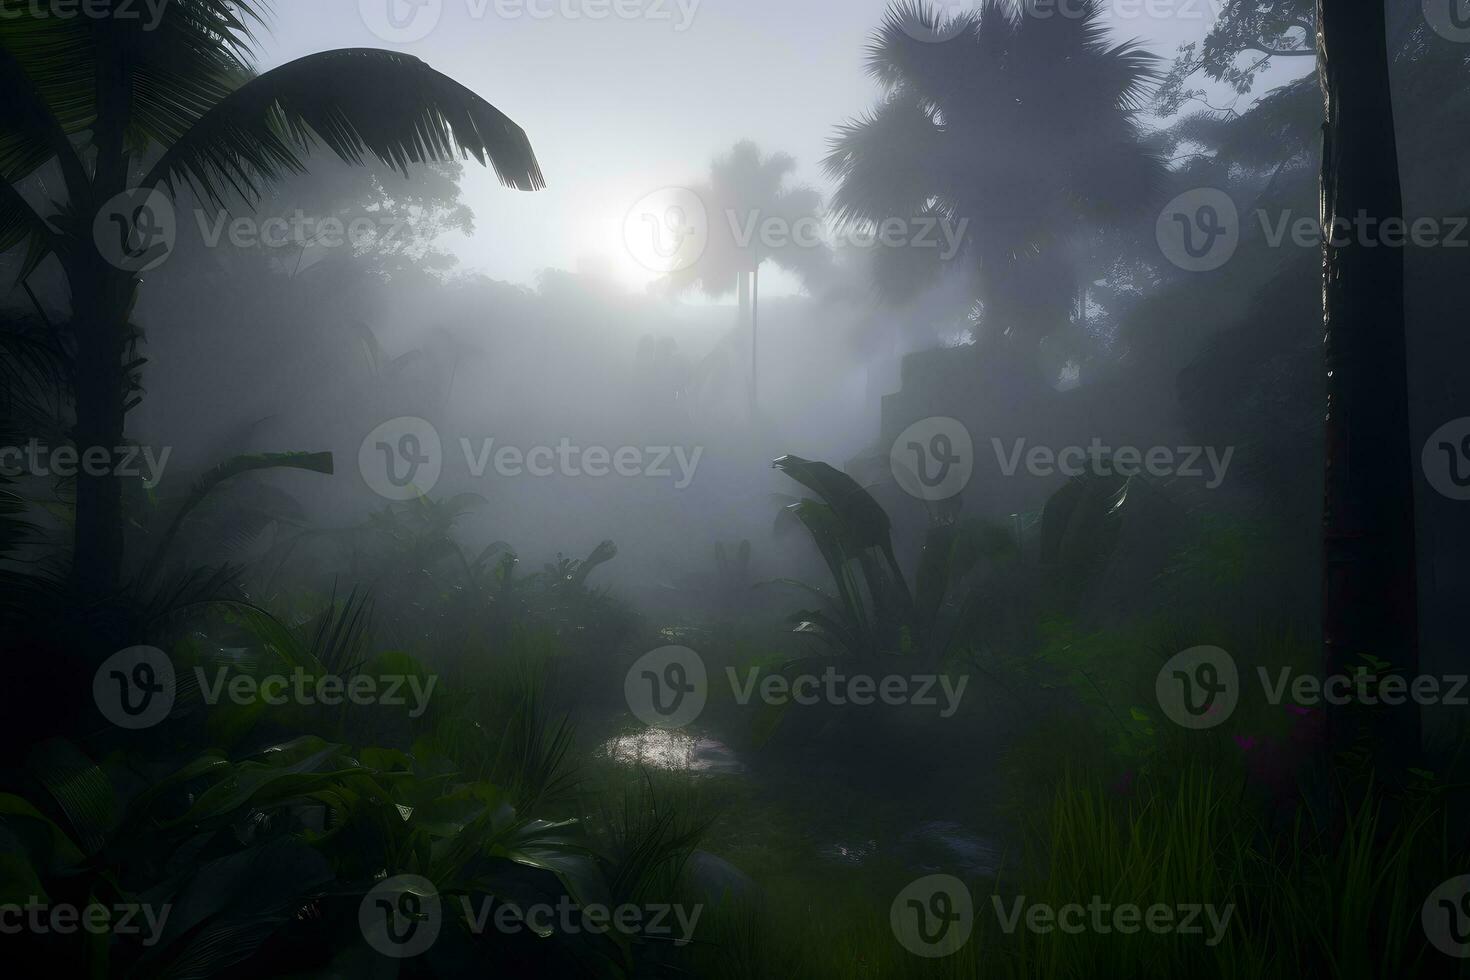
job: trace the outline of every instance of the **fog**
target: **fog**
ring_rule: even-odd
[[[0,933],[29,955],[96,976],[971,977],[1441,975],[1468,955],[1463,613],[1470,445],[1459,295],[1470,244],[1463,124],[1470,37],[1456,0],[1366,7],[1343,0],[862,0],[843,4],[749,0],[0,1],[0,177],[0,634],[11,675],[0,795]],[[67,930],[101,904],[106,923]]]

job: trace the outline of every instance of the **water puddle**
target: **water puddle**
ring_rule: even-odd
[[[855,867],[863,865],[877,848],[877,842],[873,840],[860,841],[838,842],[827,846],[819,852],[825,857],[842,864]]]
[[[639,764],[658,769],[714,774],[745,772],[745,766],[732,749],[715,739],[683,731],[650,728],[618,736],[605,742],[601,750],[614,761],[632,765]]]
[[[956,823],[947,821],[928,821],[907,832],[900,838],[899,847],[907,865],[917,870],[972,875],[994,876],[1002,867],[1004,855],[1000,843],[978,835]]]

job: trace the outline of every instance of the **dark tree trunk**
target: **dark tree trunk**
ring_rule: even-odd
[[[75,382],[76,410],[75,440],[80,454],[97,447],[107,450],[109,462],[107,475],[88,474],[84,466],[77,475],[73,563],[73,579],[84,601],[110,596],[120,583],[123,565],[122,479],[113,473],[116,467],[115,449],[122,447],[128,390],[124,356],[128,348],[131,312],[138,285],[137,278],[110,265],[84,230],[85,243],[68,270],[77,348]],[[89,201],[72,202],[86,216],[127,188],[129,161],[125,137],[131,114],[132,80],[119,48],[104,42],[99,45],[95,79],[98,113],[94,135],[96,154]]]
[[[124,359],[128,340],[128,321],[134,284],[130,277],[110,270],[99,270],[91,279],[93,295],[74,297],[77,345],[76,368],[76,425],[73,436],[79,453],[84,454],[94,446],[107,451],[110,472],[118,460],[115,451],[124,444],[124,421],[128,391]],[[123,562],[122,478],[117,475],[89,473],[85,466],[77,475],[73,577],[83,597],[96,599],[113,593],[120,582]]]
[[[1317,0],[1318,67],[1325,111],[1321,180],[1321,218],[1329,238],[1323,254],[1324,351],[1326,371],[1323,642],[1327,673],[1349,672],[1365,653],[1389,662],[1407,676],[1418,671],[1417,617],[1413,491],[1414,458],[1409,430],[1402,248],[1383,246],[1377,229],[1385,218],[1402,216],[1402,207],[1382,0]],[[1359,732],[1372,735],[1379,759],[1401,768],[1418,753],[1420,712],[1412,703],[1371,713],[1372,726],[1361,728],[1370,713],[1339,709],[1328,715],[1333,744],[1341,749]],[[1360,214],[1377,222],[1359,231]]]

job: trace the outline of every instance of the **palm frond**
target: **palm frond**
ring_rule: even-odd
[[[921,0],[899,0],[887,8],[882,23],[868,41],[866,72],[887,89],[918,85],[927,88],[945,88],[948,79],[963,71],[963,64],[974,57],[974,49],[982,23],[986,23],[990,36],[998,30],[1014,30],[1016,20],[1013,8],[990,0],[978,9],[951,13]]]
[[[29,202],[24,198],[13,184],[0,179],[0,255],[23,243],[27,243],[27,251],[16,277],[17,282],[23,282],[54,248],[57,237]]]
[[[829,141],[830,150],[822,165],[826,174],[840,182],[830,204],[832,215],[841,223],[876,222],[899,215],[912,215],[922,212],[936,185],[935,164],[944,151],[945,133],[913,93],[902,91],[892,94],[870,112],[839,126]]]
[[[36,16],[30,5],[16,0],[0,0],[0,82],[7,96],[0,108],[0,178],[16,183],[53,157],[61,157],[69,184],[81,176],[80,163],[68,139],[86,129],[95,117],[96,64],[94,39],[82,17]]]
[[[1063,16],[1029,16],[1012,0],[983,0],[976,9],[949,16],[921,0],[900,0],[892,5],[870,41],[868,71],[887,91],[875,109],[837,129],[823,166],[840,183],[831,202],[840,223],[859,223],[937,215],[961,233],[964,262],[992,313],[1005,305],[990,287],[1015,281],[1019,267],[1041,260],[1054,267],[1060,247],[1087,222],[1108,226],[1146,206],[1162,182],[1163,168],[1155,146],[1144,139],[1136,116],[1155,74],[1155,58],[1134,41],[1111,42],[1101,0],[1081,0]],[[874,259],[873,279],[885,299],[904,302],[940,279],[945,268],[931,256],[884,256]]]
[[[227,188],[254,202],[266,184],[304,169],[304,154],[319,142],[348,163],[361,164],[367,154],[402,173],[412,164],[452,159],[457,152],[492,166],[502,183],[521,190],[537,190],[546,184],[525,132],[505,114],[467,88],[409,55],[377,49],[341,49],[307,56],[243,82],[184,127],[144,181],[144,186],[187,184],[197,195],[222,204]]]
[[[331,453],[288,452],[239,455],[218,465],[201,476],[193,485],[187,497],[181,502],[161,538],[143,578],[146,584],[164,559],[185,518],[208,497],[215,488],[226,480],[243,473],[275,468],[293,468],[329,475],[333,472],[333,458]]]

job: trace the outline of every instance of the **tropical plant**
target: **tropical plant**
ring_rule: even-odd
[[[877,501],[851,477],[827,464],[789,455],[776,459],[772,465],[814,494],[788,505],[783,512],[807,531],[832,575],[836,594],[803,583],[781,579],[819,599],[823,605],[793,613],[797,632],[810,635],[834,653],[866,659],[888,656],[911,656],[936,667],[973,640],[984,608],[972,592],[962,593],[959,588],[982,561],[1005,558],[1015,552],[1010,532],[977,519],[940,520],[928,527],[911,586],[897,560],[891,540],[889,518]]]
[[[264,594],[284,599],[299,589],[321,589],[340,578],[377,596],[384,606],[413,612],[384,623],[396,643],[407,649],[442,645],[449,639],[451,648],[509,642],[519,627],[546,629],[562,638],[585,637],[613,643],[631,628],[632,618],[620,600],[588,582],[596,569],[616,557],[617,547],[611,540],[601,542],[583,559],[559,554],[539,571],[524,572],[516,549],[506,541],[494,540],[472,553],[465,550],[456,536],[456,523],[467,514],[485,506],[486,499],[471,492],[442,498],[422,497],[385,506],[360,523],[338,528],[309,528],[282,538],[254,565],[256,587]]]
[[[140,292],[140,269],[158,256],[163,207],[187,193],[221,207],[230,200],[250,207],[273,181],[302,170],[308,151],[319,145],[355,164],[369,154],[396,170],[466,154],[492,166],[504,184],[531,191],[545,182],[522,129],[482,98],[408,54],[374,49],[344,49],[313,54],[257,75],[251,52],[255,31],[267,24],[264,0],[175,0],[157,20],[120,16],[124,0],[100,0],[85,17],[56,17],[32,5],[5,0],[6,14],[0,26],[0,71],[8,96],[0,123],[0,251],[27,243],[22,281],[49,255],[57,258],[72,299],[67,331],[76,349],[74,385],[77,445],[111,450],[124,444],[125,415],[140,398],[135,308]],[[119,582],[123,567],[122,489],[115,478],[82,475],[77,484],[73,576],[90,591],[108,592]]]
[[[568,719],[555,717],[552,707],[552,687],[561,646],[550,631],[516,627],[503,647],[492,649],[488,645],[475,651],[477,656],[464,658],[429,711],[431,730],[415,742],[420,748],[455,760],[464,772],[505,787],[516,807],[531,810],[561,803],[576,781],[568,758],[573,746],[574,728]]]
[[[328,452],[293,452],[249,454],[236,456],[212,468],[197,478],[186,495],[170,507],[167,522],[160,535],[150,562],[143,570],[140,580],[145,587],[155,580],[185,520],[224,482],[241,475],[270,469],[296,469],[330,476],[334,469],[333,455]],[[270,515],[263,512],[256,516],[257,522],[270,519]]]
[[[1155,60],[1134,41],[1111,44],[1100,0],[1082,0],[1069,16],[1035,17],[1007,0],[984,0],[977,9],[948,15],[917,0],[892,4],[870,44],[867,71],[886,90],[882,101],[867,114],[839,127],[824,167],[840,183],[832,199],[833,212],[843,223],[875,226],[889,219],[942,221],[962,236],[952,264],[937,248],[882,249],[873,269],[881,291],[892,299],[909,299],[953,267],[972,272],[985,323],[995,337],[1023,337],[1032,344],[1016,351],[1029,357],[1038,338],[1066,324],[1077,299],[1079,278],[1071,246],[1088,227],[1116,225],[1149,201],[1162,175],[1162,164],[1140,132],[1137,116]]]
[[[10,854],[4,883],[7,900],[137,900],[168,907],[168,918],[152,943],[48,944],[54,962],[89,963],[99,975],[206,976],[271,952],[268,940],[287,941],[299,966],[324,957],[348,962],[368,956],[354,911],[365,893],[387,875],[412,874],[428,879],[444,897],[445,911],[461,942],[481,941],[482,955],[495,956],[496,948],[469,934],[451,896],[531,900],[568,892],[578,902],[597,901],[604,887],[596,859],[576,823],[538,820],[517,812],[494,784],[463,778],[442,759],[420,759],[393,748],[350,748],[305,735],[237,756],[208,750],[139,786],[137,774],[113,762],[110,774],[69,742],[45,743],[28,760],[49,795],[43,800],[0,794],[0,813]],[[603,954],[616,961],[623,958],[615,948]]]
[[[70,355],[50,324],[35,318],[7,312],[0,314],[0,393],[0,446],[19,448],[31,438],[43,443],[64,434],[65,424],[58,394],[64,389],[71,369]],[[25,561],[34,566],[44,557],[27,550],[43,541],[43,535],[30,508],[17,459],[8,456],[0,462],[0,561]],[[13,567],[0,569],[0,580],[17,574]]]
[[[1271,67],[1274,58],[1296,59],[1315,56],[1315,0],[1226,0],[1220,7],[1214,23],[1203,39],[1181,45],[1174,62],[1161,82],[1156,97],[1161,115],[1174,115],[1187,101],[1204,101],[1205,94],[1202,90],[1187,88],[1186,83],[1195,74],[1202,73],[1213,81],[1225,83],[1241,96],[1250,92],[1258,75]],[[1241,54],[1249,56],[1245,64],[1238,63]]]
[[[176,711],[148,733],[96,732],[83,741],[52,737],[29,750],[20,781],[8,775],[0,799],[0,902],[141,903],[159,916],[156,930],[122,931],[102,941],[30,931],[11,955],[44,955],[58,969],[101,976],[211,976],[232,969],[363,973],[382,960],[366,943],[358,912],[367,892],[394,875],[424,878],[441,899],[442,932],[425,959],[432,973],[458,973],[467,961],[507,969],[613,977],[637,974],[640,963],[663,955],[638,938],[555,928],[532,938],[499,933],[475,922],[493,903],[589,906],[664,899],[707,823],[681,814],[682,803],[646,792],[621,796],[615,809],[594,799],[583,808],[599,817],[589,833],[580,819],[542,820],[533,814],[571,800],[570,725],[550,714],[546,684],[555,641],[522,631],[511,650],[480,658],[447,689],[441,685],[420,718],[393,705],[354,706],[350,725],[343,711],[320,705],[268,703],[260,697],[229,704],[206,704],[197,685],[182,682],[192,665],[254,676],[300,670],[313,677],[402,674],[428,676],[413,658],[387,650],[373,654],[369,598],[358,592],[294,626],[238,602],[193,622],[172,650],[181,680]]]
[[[825,246],[800,239],[801,224],[817,222],[821,195],[809,188],[784,186],[796,165],[794,158],[783,153],[762,157],[755,143],[744,140],[712,163],[709,182],[692,188],[705,206],[708,229],[706,244],[697,261],[668,275],[668,284],[677,290],[695,285],[708,295],[719,296],[737,292],[741,329],[749,321],[751,337],[750,409],[753,418],[758,407],[758,299],[760,266],[768,260],[810,281],[820,276],[831,258]],[[765,222],[781,221],[786,233],[778,238],[761,233]]]
[[[138,571],[105,595],[77,596],[73,583],[56,570],[56,563],[25,556],[48,543],[54,529],[39,527],[30,517],[37,512],[69,516],[68,497],[38,503],[31,491],[9,490],[0,478],[0,533],[17,538],[0,573],[0,624],[16,651],[16,684],[30,693],[4,721],[5,732],[25,746],[56,732],[72,731],[93,710],[83,699],[88,689],[83,679],[96,669],[96,652],[146,642],[166,634],[191,613],[245,598],[240,582],[243,566],[226,561],[207,566],[180,559],[180,543],[197,529],[198,515],[208,512],[221,487],[245,474],[284,468],[331,474],[334,462],[331,453],[261,453],[236,456],[202,474],[184,494],[147,497],[136,506],[135,531],[153,542],[152,556]],[[214,535],[250,534],[276,518],[267,510],[244,509],[211,528]]]
[[[1038,530],[1036,564],[1044,574],[1052,600],[1060,610],[1073,611],[1085,592],[1102,572],[1118,541],[1130,492],[1138,487],[1137,478],[1087,473],[1072,478],[1048,498],[1041,512]]]

